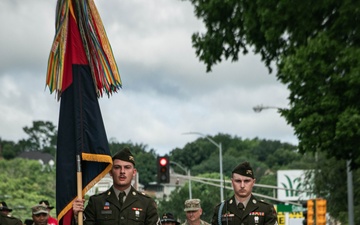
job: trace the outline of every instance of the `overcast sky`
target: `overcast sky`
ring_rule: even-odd
[[[159,154],[165,154],[177,147],[181,148],[200,137],[196,135],[184,135],[185,132],[198,132],[211,136],[221,133],[251,139],[255,137],[297,144],[297,139],[293,134],[293,130],[278,113],[274,108],[259,113],[254,113],[253,107],[260,104],[279,107],[287,107],[288,89],[277,81],[275,75],[269,73],[258,56],[251,55],[241,56],[237,63],[224,62],[213,67],[213,71],[206,74],[206,66],[198,60],[192,47],[191,38],[192,33],[204,30],[202,22],[194,16],[193,7],[188,1],[172,0],[95,0],[116,59],[123,84],[122,90],[109,98],[105,97],[99,99],[108,139],[114,138],[119,142],[130,142],[148,145],[148,149],[153,149]],[[22,128],[31,125],[34,120],[52,121],[57,127],[59,112],[59,103],[45,86],[46,67],[50,49],[55,32],[55,16],[56,0],[0,0],[0,136],[2,140],[18,140],[27,137]]]

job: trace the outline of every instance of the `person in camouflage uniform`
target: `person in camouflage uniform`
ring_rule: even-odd
[[[181,225],[211,225],[205,221],[201,220],[202,210],[200,202],[201,202],[200,199],[190,199],[185,201],[185,206],[184,210],[186,214],[186,221]]]
[[[39,204],[32,207],[32,215],[33,225],[48,225],[49,212],[46,205],[42,204]]]

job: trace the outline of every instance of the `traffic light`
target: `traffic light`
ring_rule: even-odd
[[[303,225],[315,225],[314,220],[314,201],[315,200],[311,199],[303,203],[303,207],[306,209],[303,212],[304,219],[303,221]]]
[[[169,183],[170,181],[170,170],[169,166],[170,166],[169,156],[165,155],[166,156],[157,157],[157,164],[158,172],[157,176],[158,180],[158,183]]]
[[[326,225],[326,205],[327,203],[325,199],[316,199],[316,225]]]

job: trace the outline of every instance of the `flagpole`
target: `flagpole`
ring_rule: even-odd
[[[82,195],[82,179],[81,162],[80,155],[76,155],[77,167],[77,197],[81,199],[83,198]],[[83,225],[83,213],[84,212],[80,211],[78,213],[77,219],[78,217],[78,225]]]

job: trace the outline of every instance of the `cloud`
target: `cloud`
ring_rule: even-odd
[[[191,44],[191,34],[204,29],[202,23],[193,15],[193,7],[188,1],[168,0],[135,0],[129,1],[107,0],[95,1],[102,19],[117,62],[123,83],[123,89],[109,98],[105,97],[99,100],[108,137],[123,142],[129,141],[146,144],[160,154],[166,153],[177,147],[183,147],[187,142],[194,141],[198,136],[181,134],[185,132],[194,131],[215,136],[219,132],[245,138],[264,138],[297,143],[292,130],[274,109],[255,114],[251,108],[259,104],[281,107],[286,107],[288,92],[284,86],[277,81],[274,74],[269,75],[268,71],[260,61],[260,57],[252,55],[240,56],[239,61],[234,63],[225,61],[213,67],[213,72],[207,74],[205,65],[199,61]],[[56,2],[43,0],[20,1],[16,0],[3,0],[0,4],[0,28],[2,32],[0,39],[0,85],[1,89],[0,106],[1,113],[0,122],[0,137],[4,140],[18,140],[25,137],[22,127],[31,125],[34,120],[50,120],[57,126],[59,104],[45,87],[45,77],[48,57],[55,31],[55,12]]]

